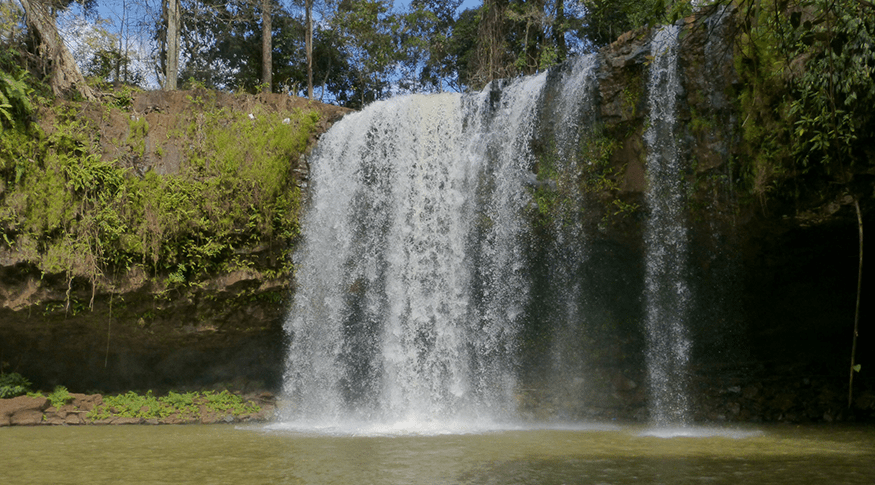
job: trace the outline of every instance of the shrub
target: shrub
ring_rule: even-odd
[[[10,373],[6,374],[0,374],[0,397],[1,399],[16,397],[28,393],[30,389],[31,383],[21,375],[17,373]]]

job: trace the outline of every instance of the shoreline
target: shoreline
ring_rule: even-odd
[[[148,394],[144,396],[133,395],[107,396],[96,394],[68,393],[62,405],[56,406],[49,397],[24,395],[0,400],[0,427],[15,426],[78,426],[101,425],[167,425],[190,424],[228,424],[250,422],[266,422],[272,418],[276,409],[276,397],[270,392],[241,395],[223,391],[219,393],[201,394],[195,393],[171,395],[186,403],[174,407]],[[129,396],[151,401],[137,409],[125,408],[115,403],[118,398]],[[154,409],[159,402],[161,409]]]

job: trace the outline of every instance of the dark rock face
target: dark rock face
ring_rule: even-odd
[[[285,346],[282,324],[286,309],[287,281],[266,279],[256,274],[225,275],[204,288],[166,294],[143,279],[132,278],[119,282],[117,294],[94,294],[93,309],[87,308],[92,289],[89,284],[74,279],[70,289],[70,308],[66,307],[66,287],[63,277],[43,276],[24,265],[0,268],[5,294],[20,295],[18,299],[8,297],[0,311],[0,353],[10,368],[26,374],[37,388],[50,389],[59,384],[77,390],[112,392],[130,389],[155,390],[208,387],[221,384],[241,391],[253,388],[275,388],[279,385]]]
[[[848,409],[848,378],[857,278],[858,238],[856,217],[850,197],[827,201],[799,187],[800,196],[792,200],[783,195],[760,199],[746,189],[740,126],[744,120],[732,95],[740,81],[734,70],[733,10],[717,10],[685,19],[680,44],[682,95],[678,101],[679,149],[685,161],[689,228],[688,282],[694,294],[689,323],[692,340],[691,378],[694,419],[713,421],[782,421],[799,422],[871,419],[874,415],[871,403],[875,382],[869,375],[856,374],[853,408]],[[640,281],[643,273],[642,227],[648,211],[643,201],[647,185],[646,149],[642,137],[647,125],[647,77],[652,31],[631,31],[600,52],[598,114],[604,132],[617,143],[610,160],[617,189],[589,195],[599,201],[589,224],[590,265],[595,281],[589,307],[614,314],[605,323],[614,329],[592,338],[604,344],[588,357],[585,391],[569,390],[570,396],[553,396],[552,401],[572,401],[571,413],[584,417],[646,419],[646,379],[640,355],[644,346],[640,325],[642,308]],[[617,200],[642,207],[631,216],[603,220],[604,208]],[[873,318],[865,300],[872,288],[864,272],[861,324]],[[871,369],[871,342],[862,342],[869,355],[857,351],[857,362]],[[864,225],[870,228],[875,219],[866,209],[872,201],[862,201]],[[523,410],[535,409],[540,396],[524,395]]]

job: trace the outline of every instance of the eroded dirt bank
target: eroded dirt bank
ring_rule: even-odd
[[[278,388],[286,344],[282,323],[293,290],[288,238],[258,234],[256,229],[240,243],[226,243],[220,271],[204,262],[209,255],[180,254],[180,264],[167,268],[149,258],[104,268],[88,277],[75,274],[94,254],[72,255],[71,271],[45,271],[52,266],[51,251],[25,239],[0,246],[0,363],[3,371],[24,373],[36,389],[49,389],[60,384],[78,392],[121,392],[131,389],[144,390],[195,389],[217,386],[241,392]],[[217,145],[203,142],[203,136],[245,136],[228,130],[245,123],[271,118],[282,124],[317,118],[305,147],[291,146],[292,157],[282,161],[287,191],[306,190],[308,175],[306,156],[321,134],[349,110],[279,94],[235,95],[197,90],[193,91],[135,93],[123,108],[100,104],[64,105],[40,111],[38,123],[50,141],[53,133],[64,131],[64,139],[87,140],[79,149],[98,150],[106,162],[121,166],[128,177],[174,177],[185,168],[188,186],[181,182],[167,187],[182,197],[192,197],[186,190],[195,183],[209,184],[210,171],[204,171],[206,179],[199,181],[197,164],[216,155]],[[195,248],[209,248],[211,233],[196,228],[184,236],[195,242],[160,250],[172,255]],[[164,248],[160,235],[145,233],[135,237],[155,240],[156,247]],[[244,163],[259,155],[243,154]],[[147,220],[145,228],[163,226]],[[77,112],[75,120],[58,121]],[[192,274],[196,264],[207,270]],[[159,209],[171,217],[174,209]],[[293,218],[287,226],[295,229]],[[220,204],[222,199],[205,203]]]

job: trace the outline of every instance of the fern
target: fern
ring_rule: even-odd
[[[25,378],[19,374],[14,372],[12,373],[0,374],[0,399],[10,398],[26,394],[29,390],[31,383]]]
[[[33,110],[33,106],[30,99],[33,89],[29,87],[25,80],[27,73],[23,70],[17,77],[0,70],[0,133],[7,128],[15,128],[23,125],[27,118]]]

